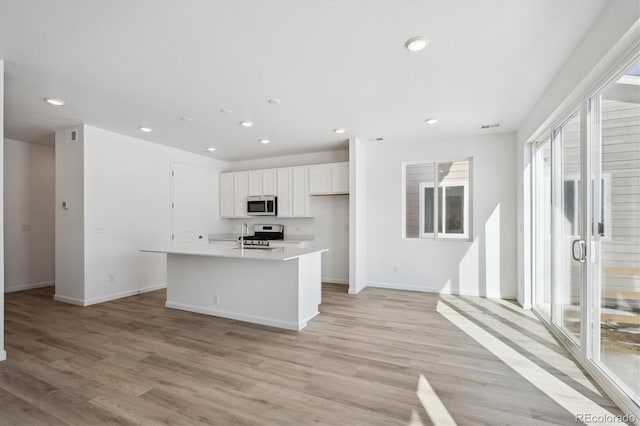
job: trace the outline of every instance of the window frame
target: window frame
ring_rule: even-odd
[[[442,209],[439,208],[436,217],[438,221],[442,221],[442,232],[438,231],[436,233],[436,238],[443,239],[469,239],[469,217],[470,213],[469,198],[469,178],[466,180],[452,180],[445,182],[438,182],[438,188],[442,188]],[[463,187],[463,212],[464,216],[463,223],[463,233],[451,233],[447,232],[446,223],[446,187]],[[438,217],[440,212],[442,212],[442,218]],[[437,205],[437,193],[435,196]]]
[[[471,218],[473,210],[471,203],[471,197],[470,193],[473,186],[473,157],[466,157],[468,158],[448,161],[429,161],[405,163],[403,169],[403,186],[406,188],[406,166],[418,164],[432,164],[434,172],[433,182],[420,182],[418,185],[418,204],[419,228],[417,237],[408,237],[405,232],[404,238],[411,239],[454,240],[470,240],[472,234],[471,229]],[[446,187],[463,187],[463,233],[453,233],[447,232],[446,225]],[[466,179],[458,179],[442,181],[438,180],[438,168],[440,164],[451,163],[457,162],[468,162],[468,175]],[[433,218],[434,222],[433,227],[433,232],[424,232],[425,219],[425,198],[424,193],[425,188],[433,188],[433,203],[434,211]],[[406,201],[404,197],[407,189],[403,191],[403,228],[406,233],[406,225],[405,223],[407,214],[406,205]],[[440,192],[442,195],[442,206],[440,206],[439,197]],[[442,231],[439,231],[439,225],[442,225]]]
[[[419,185],[419,238],[426,238],[435,239],[437,234],[438,214],[438,199],[437,195],[436,182],[421,182]],[[424,193],[426,188],[433,188],[433,206],[434,212],[433,216],[434,220],[433,227],[433,232],[429,233],[423,232],[425,228],[425,207],[424,203],[425,199]]]

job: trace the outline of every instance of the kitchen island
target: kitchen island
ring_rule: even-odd
[[[145,249],[140,251],[154,253],[167,253],[167,294],[166,307],[293,330],[302,330],[318,312],[318,306],[321,302],[321,255],[329,249],[280,247],[267,249],[246,249],[201,244],[176,248],[162,249]]]

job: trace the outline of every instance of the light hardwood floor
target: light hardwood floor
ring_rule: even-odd
[[[294,332],[164,308],[165,291],[157,291],[85,308],[54,302],[52,287],[7,294],[5,308],[7,361],[0,363],[0,425],[73,424],[77,425],[122,424],[266,424],[289,425],[312,424],[353,425],[429,424],[442,418],[432,411],[439,399],[452,420],[459,425],[496,424],[577,424],[571,412],[508,364],[509,360],[549,371],[548,384],[560,383],[576,394],[567,396],[615,414],[621,414],[583,374],[567,354],[531,314],[506,301],[367,288],[358,296],[348,295],[344,285],[324,285],[321,312],[302,332]],[[435,393],[416,392],[421,374]],[[511,354],[508,360],[493,353],[488,342]]]

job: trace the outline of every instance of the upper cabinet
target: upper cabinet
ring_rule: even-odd
[[[306,217],[310,216],[308,182],[308,177],[309,167],[305,166],[292,168],[292,179],[291,183],[292,189],[291,193],[292,217]]]
[[[224,173],[220,175],[220,217],[234,217],[234,206],[233,199],[234,195],[233,180],[233,173]]]
[[[289,167],[274,169],[256,170],[224,173],[220,174],[220,216],[226,218],[247,218],[246,197],[251,196],[276,195],[278,204],[278,217],[311,217],[310,206],[310,195],[349,194],[349,165],[345,162],[307,166]]]
[[[251,196],[276,195],[276,169],[269,169],[267,170],[255,170],[246,172],[248,175],[248,195]]]
[[[248,195],[248,172],[233,172],[231,173],[222,173],[220,176],[220,216],[225,218],[240,217],[247,217],[246,210],[246,199]]]
[[[349,194],[349,164],[345,162],[343,163],[338,163],[324,164],[309,166],[309,191],[310,195],[324,195],[345,194]]]

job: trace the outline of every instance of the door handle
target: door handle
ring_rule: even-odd
[[[586,261],[587,256],[586,249],[586,244],[585,240],[579,239],[572,241],[571,253],[574,260],[579,262],[581,263],[585,263]],[[576,244],[578,244],[580,251],[578,256],[576,256]]]

